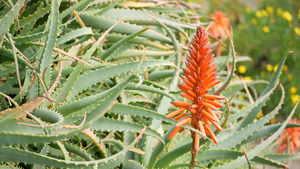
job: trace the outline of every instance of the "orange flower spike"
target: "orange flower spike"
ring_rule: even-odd
[[[293,154],[295,150],[294,151],[295,146],[296,148],[300,148],[300,127],[291,127],[284,130],[278,139],[278,140],[282,140],[280,147],[279,146],[278,152],[280,153],[284,152],[285,149],[287,149],[287,140],[288,138],[290,143],[289,145],[290,153]],[[293,123],[300,124],[300,123],[296,118],[289,120],[289,123]]]
[[[168,114],[166,117],[167,119],[170,118],[171,118],[183,112],[184,112],[185,109],[182,108],[182,109],[177,110]]]
[[[175,125],[175,129],[170,133],[169,139],[173,138],[175,134],[179,132],[179,127],[186,124],[201,132],[205,140],[205,135],[210,135],[214,143],[217,144],[218,142],[216,136],[210,128],[210,122],[215,126],[217,130],[222,131],[218,118],[214,113],[220,113],[217,109],[224,106],[220,103],[213,100],[225,100],[226,98],[222,96],[218,96],[210,94],[207,94],[209,89],[220,83],[218,79],[218,74],[214,72],[217,70],[216,65],[214,62],[214,58],[208,36],[205,32],[204,28],[201,26],[199,26],[189,48],[189,55],[186,60],[186,68],[183,69],[183,75],[181,75],[183,82],[178,84],[178,88],[184,92],[179,95],[189,100],[188,102],[178,101],[174,101],[171,103],[175,106],[180,107],[189,111],[191,113],[183,113],[173,112],[167,115],[166,118],[174,117],[174,120],[181,120]],[[196,159],[199,148],[200,142],[200,134],[191,130],[191,134],[194,144],[191,151],[192,155],[191,166],[193,166]]]
[[[227,18],[225,14],[220,11],[216,11],[214,14],[210,14],[210,15],[213,20],[210,24],[209,27],[208,32],[212,35],[219,39],[223,38],[221,37],[226,37],[226,33],[224,29],[224,28],[228,30],[229,30],[230,22],[229,18]]]

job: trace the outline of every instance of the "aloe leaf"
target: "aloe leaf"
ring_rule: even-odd
[[[244,140],[245,140],[251,135],[258,130],[263,127],[263,125],[267,123],[272,118],[277,114],[281,107],[283,103],[284,99],[284,90],[282,86],[281,85],[282,93],[281,98],[278,104],[274,110],[260,119],[258,120],[254,123],[252,123],[245,127],[233,133],[224,140],[220,141],[220,143],[216,146],[212,147],[212,149],[229,149],[234,147],[239,144]]]
[[[242,152],[237,151],[233,150],[207,150],[201,153],[200,153],[197,159],[197,163],[199,163],[214,160],[222,160],[226,159],[227,160],[236,159],[237,157],[244,156],[244,153]],[[283,168],[286,168],[287,166],[286,164],[277,162],[277,160],[271,160],[263,157],[257,156],[250,161],[253,162],[271,166]]]
[[[111,4],[107,6],[103,9],[101,9],[101,11],[96,13],[96,15],[100,15],[98,16],[102,15],[108,11],[109,11],[115,7],[119,2],[121,0],[115,0],[115,1],[111,3]],[[123,17],[119,18],[120,19]]]
[[[219,64],[221,64],[225,62],[232,63],[233,61],[234,60],[229,60],[227,61],[227,57],[228,56],[219,56],[221,57],[216,57],[214,63]],[[252,59],[250,57],[246,56],[240,56],[236,57],[235,61],[238,62],[252,61]]]
[[[51,110],[43,109],[35,109],[35,112],[34,110],[33,115],[39,118],[43,121],[51,123],[55,123],[53,124],[52,125],[53,128],[53,125],[62,123],[64,119],[60,114]]]
[[[132,160],[128,160],[126,166],[125,164],[124,169],[146,169],[143,165],[136,161]]]
[[[92,35],[93,33],[91,28],[88,28],[84,27],[86,28],[82,28],[74,30],[62,36],[57,39],[57,44],[60,45],[67,42],[68,41],[80,36],[87,35]]]
[[[42,37],[46,36],[49,31],[43,31],[45,32],[41,32],[37,33],[24,36],[16,37],[13,38],[14,42],[15,40],[15,45],[19,45],[24,43],[34,41],[40,39]]]
[[[124,51],[118,55],[118,58],[126,58],[137,57],[141,57],[145,54],[148,57],[153,57],[157,58],[155,57],[161,58],[163,56],[169,56],[175,53],[173,52],[175,51],[152,51],[148,50],[146,51],[133,49],[129,49]]]
[[[265,94],[265,95],[261,97],[252,104],[246,108],[242,110],[238,113],[233,115],[230,117],[229,116],[228,123],[229,123],[234,121],[241,117],[246,116],[249,111],[249,113],[254,112],[254,113],[256,112],[258,113],[264,105],[264,104],[268,99],[275,89],[276,85],[275,87],[271,89],[271,90],[266,93]],[[239,130],[241,128],[240,124],[236,126],[234,130]]]
[[[167,26],[155,18],[151,16],[150,16],[152,19],[156,21],[159,25],[165,29],[170,37],[171,37],[175,52],[175,63],[177,70],[175,68],[173,75],[173,76],[169,85],[169,90],[175,90],[176,87],[178,82],[179,71],[179,56],[178,49],[179,51],[178,43],[175,37],[175,36]],[[147,168],[152,168],[154,165],[156,158],[159,154],[161,152],[157,151],[156,152],[157,154],[150,153],[151,152],[153,151],[152,145],[153,139],[153,137],[147,137],[145,143],[145,151],[149,153],[147,154],[143,158],[145,166],[149,167]],[[171,99],[163,96],[158,102],[157,104],[156,111],[161,114],[164,115],[166,114],[169,107],[171,103],[170,104]],[[151,123],[150,128],[157,130],[161,124],[162,120],[154,119]]]
[[[165,61],[144,61],[142,62],[138,61],[136,62],[132,62],[121,64],[118,65],[92,71],[79,76],[74,85],[73,88],[67,98],[69,100],[71,99],[79,93],[86,89],[92,85],[102,81],[108,78],[110,78],[116,76],[124,76],[126,73],[134,71],[138,69],[143,69],[147,67],[159,66],[166,65],[172,66],[173,64],[169,62]]]
[[[120,151],[117,153],[113,155],[103,159],[91,161],[69,161],[58,159],[44,155],[31,152],[24,150],[11,147],[0,147],[0,161],[5,162],[21,162],[51,166],[55,167],[76,168],[95,168],[93,167],[97,166],[100,168],[113,168],[119,165],[123,161],[125,153],[132,147],[133,147],[140,138],[141,137],[137,137],[130,145],[124,148]]]
[[[4,92],[6,92],[13,87],[14,84],[17,84],[17,77],[14,77],[9,79],[5,82],[6,83],[1,86],[0,87],[0,92],[6,93]]]
[[[31,77],[30,75],[31,71],[30,69],[26,69],[25,74],[25,78],[23,83],[22,92],[18,93],[14,99],[15,100],[18,102],[21,102],[22,100],[25,96],[28,91],[30,83]]]
[[[45,81],[47,86],[49,86],[50,82],[50,76],[51,62],[53,50],[56,42],[57,33],[58,29],[58,15],[59,11],[58,10],[59,6],[58,1],[54,0],[52,0],[51,3],[51,12],[49,16],[48,22],[50,22],[49,33],[47,37],[46,45],[45,45],[43,53],[40,64],[40,68],[39,69],[42,75],[45,75]]]
[[[124,9],[121,8],[117,9],[111,9],[103,14],[101,16],[113,19],[117,19],[116,20],[121,18],[124,16],[126,16],[126,21],[131,23],[138,24],[142,24],[147,25],[154,24],[159,25],[158,23],[151,19],[148,15],[149,14],[151,15],[164,24],[169,27],[171,26],[175,26],[193,29],[195,29],[195,27],[185,23],[166,17],[164,17],[158,14],[155,14],[149,11],[136,10],[130,9]]]
[[[45,135],[43,128],[34,128],[37,134],[35,135],[24,133],[20,129],[21,125],[13,125],[12,129],[14,129],[19,132],[13,132],[7,133],[4,131],[0,132],[0,145],[28,144],[39,143],[51,142],[70,137],[78,133],[84,129],[89,128],[92,124],[103,116],[112,105],[115,100],[120,94],[126,86],[132,79],[136,77],[135,75],[130,75],[119,84],[114,87],[112,91],[102,103],[96,106],[96,108],[91,111],[88,115],[85,122],[82,126],[78,127],[68,128],[66,127],[60,130],[53,130],[49,135]],[[40,105],[38,101],[35,101],[29,105],[21,106],[17,109],[10,110],[13,113],[9,113],[9,117],[14,117],[17,113],[22,112],[20,108],[24,108],[26,110],[34,109],[36,105]],[[10,120],[12,119],[5,118],[0,120],[0,123],[12,124]],[[3,112],[5,113],[9,112],[9,110]],[[44,99],[46,98],[41,98]],[[28,127],[30,126],[25,126]]]
[[[60,103],[61,102],[65,100],[65,99],[68,95],[72,88],[75,83],[76,79],[77,79],[81,72],[84,67],[84,63],[78,63],[78,64],[68,78],[61,89],[60,90],[56,97],[56,101]],[[99,38],[97,42],[93,44],[93,45],[85,54],[82,59],[83,61],[87,61],[97,48],[102,41],[103,43],[104,38]]]
[[[121,40],[116,43],[103,53],[100,57],[102,60],[110,59],[112,59],[108,57],[118,48],[124,44],[129,42],[130,40],[146,31],[147,30],[149,29],[147,28],[145,29],[143,29],[139,31],[128,36]]]
[[[163,95],[170,98],[170,99],[174,100],[173,96],[166,92],[160,89],[145,85],[139,85],[135,83],[131,83],[127,85],[126,90],[135,90],[144,91],[151,92]]]
[[[19,0],[10,10],[10,11],[3,16],[2,17],[0,20],[0,38],[2,41],[5,32],[11,25],[18,16],[20,11],[24,4],[25,0]],[[1,46],[3,45],[1,44],[0,44]]]
[[[103,16],[97,16],[87,15],[81,14],[83,15],[80,15],[81,18],[86,25],[87,26],[99,29],[106,30],[111,26],[116,23],[116,21],[111,19],[102,17]],[[119,24],[111,31],[126,34],[131,34],[140,31],[144,29],[142,26],[133,25],[128,23],[121,23]],[[141,34],[141,36],[154,40],[156,40],[167,43],[172,43],[170,39],[163,35],[159,33],[152,30],[148,30]]]
[[[166,168],[174,161],[181,156],[189,152],[190,152],[193,143],[191,142],[180,146],[170,151],[159,158],[156,163],[154,168]]]
[[[107,118],[101,118],[92,124],[91,128],[92,130],[111,131],[125,131],[136,132],[140,132],[144,127],[144,126],[139,124],[128,122],[118,120]],[[149,128],[146,128],[146,129],[144,133],[148,135],[152,136],[158,139],[162,142],[164,142],[164,140],[160,135],[160,134],[156,132],[156,131]]]
[[[284,65],[287,55],[285,55],[281,60],[275,73],[272,79],[269,84],[261,94],[259,97],[259,98],[263,97],[263,96],[274,88],[274,86],[276,86],[279,80],[280,74],[281,76],[282,69]],[[239,128],[240,129],[248,125],[248,124],[253,122],[259,112],[254,109],[253,109],[246,117],[240,125]],[[262,107],[264,103],[265,104],[266,101],[265,101],[261,103],[261,105]]]
[[[269,135],[272,133],[273,133],[279,129],[282,124],[281,123],[277,123],[277,124],[270,125],[262,127],[259,131],[256,132],[251,136],[242,142],[241,144],[245,144],[259,139]],[[287,123],[286,129],[289,128],[296,127],[300,127],[300,124],[293,123],[289,123],[288,125]]]
[[[30,15],[19,20],[19,24],[20,28],[22,28],[27,25],[33,22],[33,23],[37,21],[37,20],[45,15],[50,12],[51,8],[51,5],[47,5],[46,7],[38,10],[36,10],[36,12]]]
[[[299,153],[297,154],[268,154],[264,156],[267,158],[269,158],[276,161],[280,161],[284,162],[292,160],[295,160],[300,158],[300,154]]]
[[[71,14],[72,12],[73,11],[79,9],[77,8],[82,8],[86,7],[89,3],[93,1],[94,0],[83,0],[85,1],[81,1],[77,3],[69,8],[68,8],[60,13],[59,16],[60,19],[62,19]]]
[[[230,41],[231,50],[232,58],[232,67],[230,73],[229,72],[228,76],[223,84],[217,89],[216,90],[214,93],[215,95],[219,95],[223,90],[225,90],[226,87],[230,84],[231,80],[234,75],[234,71],[236,70],[236,53],[234,47],[233,42],[228,33],[226,29],[225,30],[227,35]]]
[[[38,98],[32,100],[16,108],[12,108],[5,110],[1,112],[0,111],[0,116],[3,118],[0,120],[0,124],[6,119],[8,119],[15,116],[19,116],[24,115],[24,112],[22,111],[26,111],[30,112],[32,111],[42,104],[46,99],[42,97],[38,97]]]
[[[146,38],[140,37],[136,37],[130,41],[130,43],[141,44],[145,46],[149,46],[159,49],[166,50],[170,50],[172,47],[168,45],[163,44],[156,42],[154,42]],[[126,37],[128,35],[119,34],[111,33],[113,34],[109,34],[107,38],[109,44],[110,41],[112,43],[117,42],[122,39]],[[96,34],[95,37],[96,37],[100,36]]]
[[[84,150],[80,148],[75,145],[64,143],[63,142],[64,146],[68,152],[73,153],[80,156],[84,158],[85,160],[90,161],[94,160],[91,156],[90,154],[89,154]],[[55,144],[51,143],[50,146],[57,149],[59,148],[57,144]]]
[[[5,59],[6,62],[6,60],[9,61],[13,61],[14,59],[13,60],[13,55],[12,51],[7,49],[3,47],[0,47],[0,51],[2,56],[1,57],[0,59]],[[24,59],[18,55],[17,55],[19,63],[27,66],[32,69],[33,69],[33,66]],[[1,60],[1,61],[5,62],[2,60]]]
[[[253,159],[255,156],[263,151],[279,136],[285,128],[289,121],[293,115],[299,103],[299,100],[293,109],[290,114],[285,121],[277,131],[253,149],[249,152],[247,153],[249,160]],[[238,168],[247,163],[246,159],[242,156],[234,160],[221,166],[215,168],[221,169],[234,168]]]
[[[100,104],[101,105],[97,107],[87,116],[86,123],[84,126],[90,125],[102,117],[106,111],[112,104],[115,100],[120,94],[127,85],[132,79],[136,78],[136,75],[130,75],[126,78],[120,83],[114,87],[115,91],[111,92],[109,96]],[[102,113],[99,113],[100,112]]]

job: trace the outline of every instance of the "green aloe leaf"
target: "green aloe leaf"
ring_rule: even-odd
[[[121,8],[117,9],[111,9],[103,14],[101,16],[117,20],[123,17],[124,16],[126,16],[125,20],[128,22],[136,24],[150,25],[154,24],[159,25],[158,23],[153,20],[148,16],[149,14],[151,15],[161,22],[170,27],[171,26],[175,26],[193,29],[195,29],[195,27],[177,20],[162,16],[161,15],[152,13],[153,12],[138,10],[128,9],[124,9]]]
[[[277,124],[270,125],[262,127],[259,131],[256,132],[248,138],[241,143],[241,144],[245,144],[259,139],[269,135],[273,133],[279,129],[282,124],[281,123],[277,123]],[[286,128],[299,127],[300,127],[300,124],[292,123],[288,123],[290,124],[287,124]]]
[[[237,157],[244,156],[244,153],[242,152],[237,151],[233,150],[207,150],[203,152],[197,157],[197,163],[199,163],[208,161],[217,160],[222,160],[226,159],[227,160],[236,159]],[[277,162],[277,159],[276,162],[273,158],[273,160],[266,158],[258,156],[256,156],[250,161],[257,163],[271,166],[283,168],[286,168],[287,166],[286,164]]]
[[[173,64],[169,62],[165,61],[144,61],[142,62],[138,61],[136,62],[132,62],[120,64],[118,65],[92,71],[79,76],[74,85],[73,88],[67,98],[69,100],[81,92],[94,84],[101,82],[106,79],[111,78],[115,76],[124,76],[126,73],[134,71],[140,69],[144,70],[143,69],[147,67],[161,66],[166,65],[172,66]]]
[[[274,88],[278,83],[280,75],[281,75],[282,69],[284,65],[287,55],[285,55],[281,60],[275,73],[272,79],[269,84],[261,94],[259,98],[263,97],[263,96]],[[257,109],[253,109],[246,117],[243,121],[238,128],[240,129],[243,128],[248,125],[248,124],[253,122],[259,112]],[[268,100],[266,100],[261,103],[260,104],[258,107],[262,107],[265,103]]]
[[[136,132],[140,132],[144,127],[145,126],[135,123],[127,122],[113,119],[107,118],[102,118],[93,123],[91,127],[92,130],[111,131],[125,131]],[[145,133],[147,135],[153,136],[163,142],[164,142],[164,140],[160,135],[160,134],[156,132],[156,131],[149,128],[146,128]]]
[[[145,29],[143,29],[137,32],[130,35],[119,41],[112,46],[101,55],[100,58],[103,60],[111,59],[113,57],[110,57],[112,53],[126,43],[127,43],[131,40],[137,36],[141,34],[147,30],[149,29],[147,28]]]
[[[106,158],[98,160],[88,161],[71,161],[63,160],[36,153],[12,147],[0,147],[0,161],[3,162],[23,162],[27,163],[43,165],[56,167],[71,168],[94,168],[96,165],[100,168],[113,168],[119,165],[123,160],[126,152],[132,147],[133,147],[140,138],[141,137],[137,137],[130,145],[126,147],[122,147],[122,150],[115,154]]]
[[[45,85],[49,86],[50,84],[50,79],[51,63],[53,50],[56,43],[57,31],[58,33],[59,10],[58,12],[59,6],[58,1],[54,0],[52,0],[51,5],[51,13],[50,13],[48,21],[50,26],[49,27],[49,33],[47,37],[46,45],[45,45],[41,60],[39,69],[42,75],[44,75],[45,82],[46,84]]]
[[[87,26],[103,30],[107,30],[110,27],[116,23],[116,21],[111,19],[100,16],[85,15],[83,14],[79,16],[81,17],[81,18],[86,25]],[[132,34],[136,32],[140,31],[144,29],[144,27],[131,24],[127,23],[120,23],[111,31],[124,34]],[[157,40],[162,42],[169,43],[171,44],[172,42],[170,39],[163,35],[155,31],[151,30],[148,30],[146,31],[139,36],[142,36],[153,40]]]
[[[10,11],[3,16],[2,17],[0,20],[0,38],[2,41],[5,31],[9,30],[8,29],[16,18],[18,17],[19,13],[22,8],[24,4],[25,0],[19,0],[10,10]]]
[[[247,153],[248,159],[251,160],[260,153],[264,151],[282,132],[285,128],[289,121],[293,115],[299,103],[299,100],[298,102],[293,109],[290,114],[285,121],[277,131],[253,149]],[[238,168],[247,163],[246,158],[242,156],[234,160],[221,166],[216,167],[216,168],[221,169],[234,168]]]
[[[68,41],[80,36],[87,35],[92,35],[93,33],[91,28],[81,28],[79,29],[74,30],[70,32],[69,32],[66,34],[62,36],[57,39],[57,44],[60,45],[64,43],[68,42]]]
[[[262,128],[264,124],[265,124],[277,114],[281,107],[283,103],[284,99],[284,90],[282,86],[281,85],[282,93],[281,98],[278,104],[274,110],[260,119],[258,120],[254,123],[252,123],[245,127],[235,132],[228,136],[227,135],[227,139],[221,140],[220,139],[220,143],[216,146],[213,146],[212,149],[229,149],[234,147],[241,143],[244,139],[245,140],[255,132]]]

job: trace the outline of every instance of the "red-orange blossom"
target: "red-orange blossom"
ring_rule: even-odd
[[[214,62],[214,55],[210,53],[212,52],[208,36],[205,32],[204,28],[202,26],[198,27],[193,40],[189,48],[189,52],[190,54],[187,58],[185,63],[187,67],[183,69],[184,75],[181,75],[182,80],[186,83],[179,83],[178,87],[184,92],[179,95],[189,100],[188,102],[180,101],[173,101],[172,104],[176,106],[182,108],[167,115],[166,118],[173,118],[179,121],[175,126],[175,128],[169,136],[169,139],[172,139],[177,133],[183,129],[181,126],[185,124],[191,126],[205,135],[209,134],[215,144],[219,143],[214,133],[210,127],[210,123],[214,125],[217,130],[221,131],[222,129],[219,119],[216,115],[222,113],[217,109],[222,107],[221,103],[214,101],[217,100],[224,100],[226,97],[210,94],[208,94],[210,88],[211,88],[221,82],[218,79],[218,75],[219,74],[215,73],[216,69],[216,64],[212,62]],[[194,145],[194,151],[198,152],[199,146],[199,133],[191,131],[191,135],[193,139]]]

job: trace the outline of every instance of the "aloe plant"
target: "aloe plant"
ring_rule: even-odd
[[[21,0],[0,2],[0,76],[1,80],[0,89],[1,110],[0,115],[0,167],[33,168],[45,168],[49,167],[64,168],[171,168],[188,167],[191,158],[189,154],[192,144],[189,134],[180,134],[170,141],[168,137],[177,121],[165,118],[165,114],[172,111],[171,101],[179,99],[178,78],[187,50],[187,46],[197,26],[189,16],[196,15],[188,12],[188,7],[180,9],[153,3],[145,3],[110,0],[102,2],[88,0],[71,3],[66,1],[28,1]],[[260,81],[244,82],[240,79],[232,80],[236,62],[250,61],[249,57],[236,56],[231,43],[229,55],[216,58],[217,68],[223,85],[215,92],[229,98],[234,94],[249,97],[243,90],[246,86],[250,88],[257,84],[268,83],[264,92],[251,104],[247,99],[242,101],[233,96],[229,105],[230,112],[224,131],[216,134],[220,144],[215,145],[207,140],[200,140],[201,144],[194,167],[228,168],[244,167],[254,163],[279,167],[287,167],[280,159],[288,160],[299,158],[299,155],[273,155],[269,148],[284,128],[297,126],[288,122],[295,110],[291,111],[290,115],[283,124],[267,125],[268,121],[276,115],[283,104],[284,92],[276,108],[257,121],[256,116],[274,91],[278,85],[280,75],[286,56],[282,59],[271,82]],[[253,149],[249,143],[265,138]],[[186,124],[183,128],[203,134]],[[231,64],[232,69],[226,68],[226,63]],[[244,149],[250,161],[246,161]],[[248,106],[241,111],[240,106]],[[220,121],[227,119],[225,114]],[[139,10],[142,6],[146,10]]]

